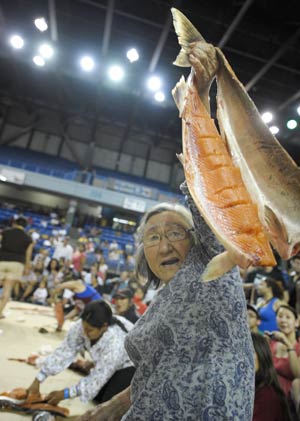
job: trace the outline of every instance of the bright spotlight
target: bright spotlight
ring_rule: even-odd
[[[149,89],[152,91],[158,91],[160,89],[161,85],[161,79],[156,76],[151,76],[148,80],[147,84]]]
[[[165,96],[163,92],[159,91],[157,92],[156,92],[154,96],[155,100],[159,102],[163,102],[165,100]]]
[[[83,70],[88,72],[93,70],[95,66],[94,60],[89,56],[85,56],[81,58],[80,63],[81,67]]]
[[[24,41],[22,37],[18,35],[14,35],[10,38],[10,42],[13,48],[18,49],[19,49],[23,48],[24,44]]]
[[[126,55],[129,61],[132,63],[138,60],[139,59],[139,55],[136,49],[134,48],[130,48],[132,49],[128,50]]]
[[[37,66],[42,67],[45,65],[45,60],[40,56],[38,55],[33,57],[33,61]]]
[[[270,123],[273,119],[273,114],[270,112],[266,112],[262,114],[262,120],[266,123]]]
[[[41,17],[40,18],[36,18],[34,21],[34,23],[37,29],[38,29],[42,32],[46,31],[48,28],[47,22],[46,22],[45,18]]]
[[[288,121],[287,124],[287,128],[291,130],[295,129],[297,126],[297,121],[293,119],[292,119]]]
[[[297,110],[298,115],[300,115],[300,105],[299,107],[298,105]]]
[[[119,66],[115,65],[111,67],[110,67],[108,71],[108,74],[111,80],[115,81],[119,81],[123,79],[124,75],[124,70]]]
[[[268,129],[270,129],[271,133],[275,135],[276,134],[279,132],[279,128],[276,126],[272,126]]]
[[[39,48],[39,52],[41,56],[47,59],[52,57],[54,52],[54,51],[51,45],[47,44],[42,44]]]
[[[0,175],[0,181],[4,181],[3,182],[7,181],[7,178],[1,174]]]

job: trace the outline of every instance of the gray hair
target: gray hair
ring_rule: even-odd
[[[142,218],[136,233],[136,244],[135,267],[135,275],[138,279],[143,278],[147,278],[147,288],[152,282],[156,288],[160,285],[160,281],[151,270],[147,262],[145,257],[144,250],[143,238],[146,224],[151,217],[158,214],[169,211],[174,212],[181,216],[188,226],[188,227],[193,229],[194,225],[192,215],[190,211],[185,206],[178,204],[164,202],[154,206],[146,212]],[[195,232],[191,231],[192,242],[194,246],[197,242]]]

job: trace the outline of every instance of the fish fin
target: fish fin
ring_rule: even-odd
[[[210,261],[207,265],[201,277],[201,281],[206,282],[214,280],[214,279],[218,278],[231,269],[236,265],[236,262],[234,262],[229,252],[225,251],[211,259]]]
[[[267,225],[269,231],[272,237],[277,238],[286,243],[288,243],[288,236],[284,225],[274,212],[269,206],[265,205],[264,208],[265,221]]]
[[[176,154],[176,155],[178,159],[184,168],[184,158],[183,153],[179,153],[181,154]]]
[[[182,12],[175,8],[170,8],[173,16],[173,22],[176,34],[177,34],[179,44],[180,44],[181,48],[180,52],[177,57],[173,64],[182,67],[192,67],[188,59],[188,52],[191,42],[204,41],[204,39],[197,29],[194,26],[186,17]]]
[[[180,80],[176,84],[172,91],[172,95],[176,104],[176,105],[179,110],[179,114],[181,118],[182,116],[183,110],[184,108],[187,91],[188,88],[184,76],[181,76]]]

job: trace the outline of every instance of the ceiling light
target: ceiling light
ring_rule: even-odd
[[[268,123],[272,121],[273,119],[273,114],[270,112],[266,112],[262,114],[262,120],[266,123]]]
[[[54,52],[54,51],[51,45],[47,44],[42,44],[39,48],[39,52],[41,55],[43,57],[47,59],[52,57]]]
[[[272,126],[271,125],[270,130],[272,134],[277,134],[279,132],[279,128],[276,126]]]
[[[23,48],[24,44],[24,42],[23,38],[18,35],[14,35],[10,38],[10,42],[13,48],[18,49],[19,49]]]
[[[42,17],[38,18],[37,17],[34,21],[34,23],[37,29],[38,29],[42,32],[46,31],[48,28],[48,26],[46,20]]]
[[[159,91],[157,92],[156,92],[154,96],[155,100],[159,102],[163,102],[165,100],[165,96],[163,92]]]
[[[130,48],[132,49],[128,50],[126,55],[128,59],[131,63],[137,61],[139,59],[139,55],[136,49],[134,48]]]
[[[291,130],[295,129],[297,126],[297,121],[293,119],[292,119],[288,121],[287,124],[287,128]]]
[[[45,60],[43,59],[44,58],[38,55],[37,55],[33,57],[33,61],[37,66],[42,67],[45,65]]]
[[[161,85],[161,79],[159,77],[155,76],[151,76],[148,80],[147,85],[150,90],[154,91],[158,91],[160,89]]]
[[[300,116],[300,106],[298,106],[297,108],[297,112]]]
[[[81,66],[83,70],[88,72],[93,70],[95,66],[94,60],[89,56],[85,56],[81,58],[80,63]]]
[[[109,76],[111,80],[115,81],[119,81],[123,79],[124,75],[124,71],[120,66],[114,65],[115,66],[110,67],[108,71]]]

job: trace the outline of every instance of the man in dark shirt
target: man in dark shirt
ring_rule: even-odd
[[[134,323],[138,320],[139,317],[138,317],[134,303],[132,302],[133,294],[131,290],[129,289],[119,289],[113,296],[113,298],[115,302],[115,310],[117,315],[124,317],[128,320]]]
[[[10,297],[11,291],[15,282],[21,279],[23,272],[28,275],[30,268],[30,264],[32,255],[33,243],[31,238],[24,230],[27,224],[26,218],[22,217],[18,217],[13,223],[12,227],[3,231],[1,240],[0,259],[0,284],[3,288],[2,292],[2,296],[0,299],[0,319],[4,317],[3,312],[4,308]]]

